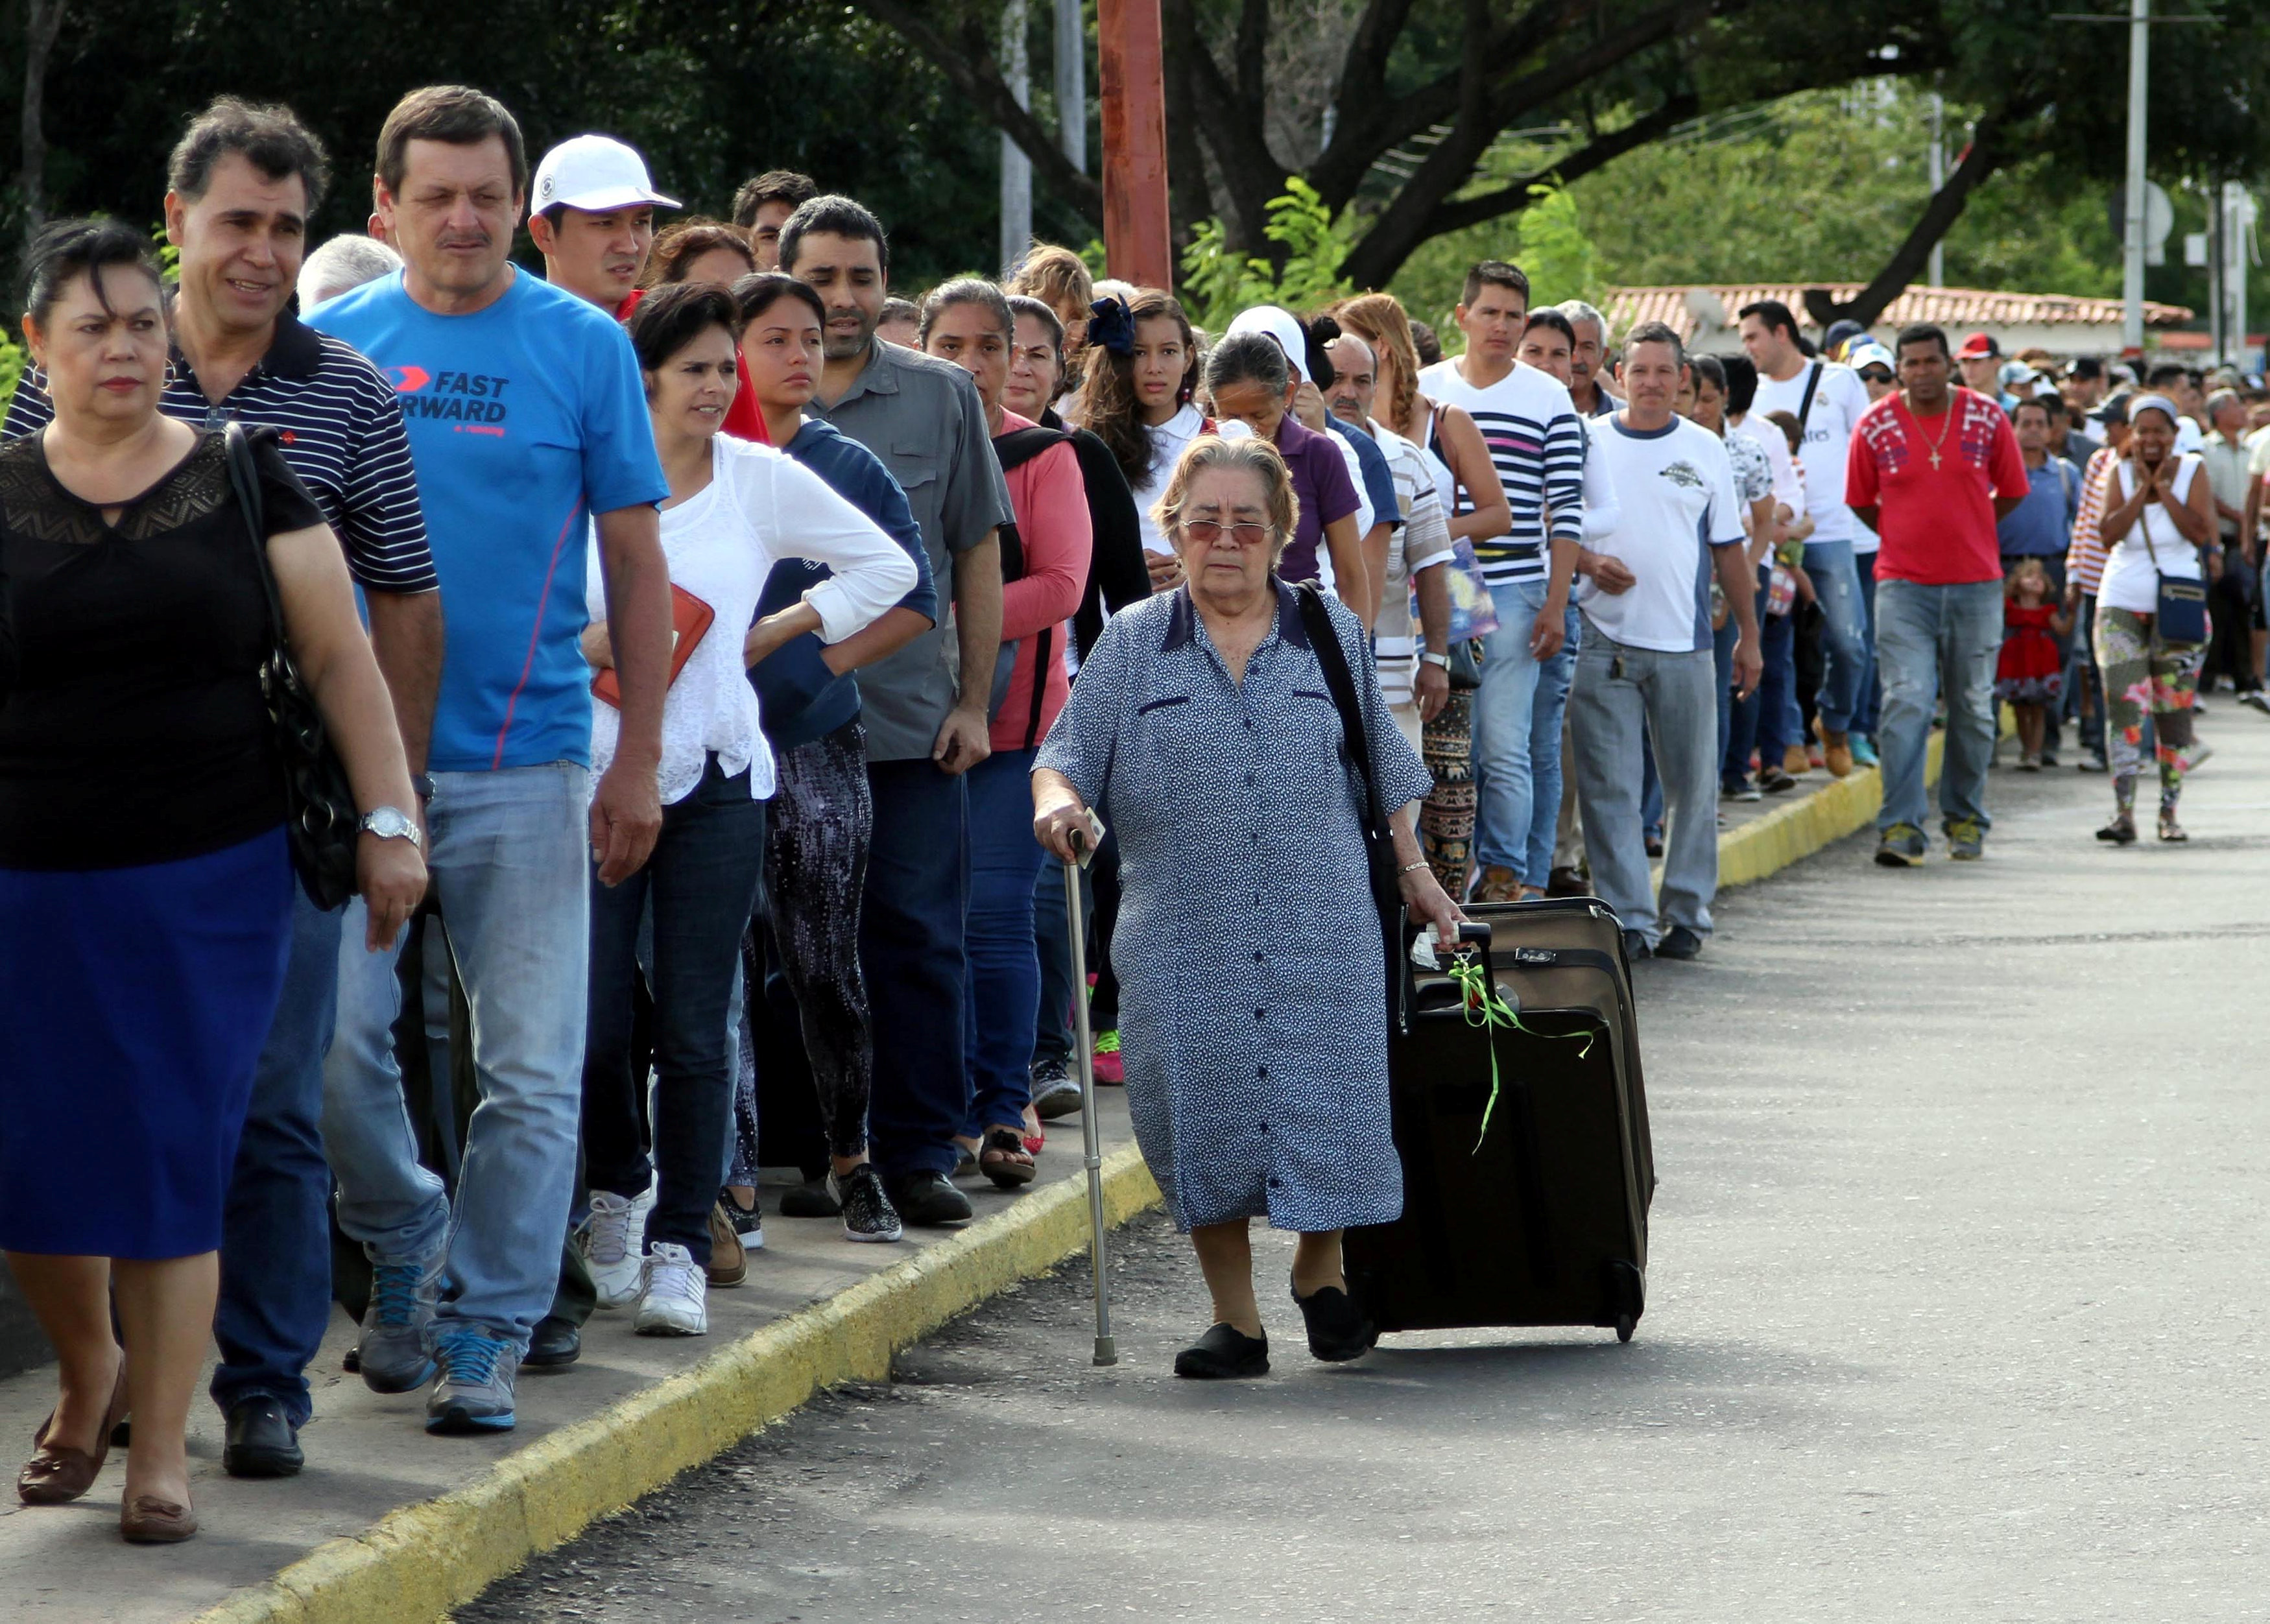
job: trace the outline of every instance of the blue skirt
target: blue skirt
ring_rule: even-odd
[[[223,1206],[256,1064],[278,1004],[289,946],[293,876],[281,827],[249,842],[189,860],[96,871],[0,871],[0,1249],[44,1254],[166,1260],[219,1250]]]

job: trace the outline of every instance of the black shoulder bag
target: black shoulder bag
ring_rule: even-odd
[[[1380,921],[1385,955],[1384,994],[1391,1023],[1399,1007],[1405,915],[1391,829],[1380,797],[1362,714],[1349,664],[1321,595],[1315,583],[1302,583],[1295,588],[1301,618],[1343,726],[1346,751],[1359,777],[1358,819],[1363,834],[1370,886]]]
[[[280,600],[267,550],[268,538],[259,476],[249,440],[241,423],[232,420],[224,428],[230,478],[250,538],[271,619],[271,649],[260,669],[261,687],[285,771],[289,849],[300,882],[315,906],[327,911],[339,908],[355,893],[357,847],[361,823],[344,764],[330,744],[319,708],[290,655]]]

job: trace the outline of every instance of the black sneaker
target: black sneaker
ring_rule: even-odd
[[[827,1177],[824,1174],[783,1191],[778,1209],[783,1216],[803,1218],[833,1218],[841,1215],[842,1206],[830,1190]],[[728,1197],[728,1207],[738,1212],[741,1211]]]
[[[1643,932],[1636,930],[1625,930],[1621,933],[1625,956],[1628,962],[1636,962],[1653,957],[1653,951]]]
[[[1036,1115],[1045,1122],[1077,1113],[1082,1107],[1082,1094],[1079,1083],[1072,1074],[1068,1056],[1053,1056],[1035,1062],[1031,1067],[1030,1098]]]
[[[847,1175],[828,1176],[830,1194],[839,1201],[845,1239],[857,1242],[889,1243],[901,1240],[903,1234],[901,1220],[885,1190],[881,1178],[870,1164],[863,1163]]]
[[[1325,1287],[1304,1298],[1294,1288],[1292,1298],[1303,1314],[1311,1356],[1324,1362],[1345,1362],[1360,1357],[1376,1345],[1378,1329],[1341,1287]]]
[[[1250,1338],[1225,1323],[1215,1324],[1192,1346],[1178,1353],[1173,1364],[1176,1376],[1191,1379],[1234,1379],[1263,1376],[1269,1372],[1267,1337]]]
[[[1777,794],[1784,793],[1796,788],[1798,781],[1777,764],[1768,763],[1761,768],[1757,779],[1758,787],[1763,794]]]
[[[1703,939],[1696,931],[1684,925],[1674,925],[1655,945],[1653,957],[1680,960],[1688,960],[1696,958],[1702,950]]]
[[[943,1172],[925,1171],[906,1175],[885,1185],[888,1198],[904,1223],[923,1227],[943,1227],[968,1221],[974,1211],[967,1196],[953,1186]]]

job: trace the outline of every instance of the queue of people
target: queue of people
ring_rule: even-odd
[[[374,1392],[419,1394],[432,1433],[509,1430],[522,1369],[572,1366],[594,1312],[624,1310],[637,1334],[694,1336],[764,1243],[760,1167],[797,1168],[775,1211],[872,1245],[971,1220],[970,1175],[1012,1192],[1036,1178],[1050,1122],[1080,1109],[1072,1015],[1088,997],[1099,1077],[1125,1082],[1139,1140],[1205,1269],[1215,1317],[1176,1368],[1201,1379],[1267,1368],[1246,1228],[1258,1216],[1302,1234],[1291,1286],[1317,1358],[1358,1357],[1373,1334],[1347,1295],[1339,1234],[1398,1212],[1365,830],[1391,846],[1405,907],[1449,934],[1465,900],[1510,903],[1586,884],[1617,911],[1629,957],[1695,958],[1712,931],[1717,805],[1882,759],[1885,863],[1922,857],[1924,744],[1946,704],[1945,832],[1957,857],[1981,854],[1996,693],[2024,707],[2027,765],[2053,758],[2053,715],[2075,689],[2096,693],[2125,841],[2145,730],[2161,766],[2161,838],[2173,841],[2200,649],[2164,607],[2221,516],[2251,541],[2261,486],[2204,473],[2166,394],[2114,401],[2127,453],[2066,478],[2058,415],[1951,386],[1956,354],[1936,327],[1821,357],[1777,304],[1742,311],[1745,358],[1698,357],[1659,323],[1617,337],[1581,301],[1536,309],[1519,267],[1485,260],[1465,278],[1453,357],[1388,293],[1304,315],[1264,305],[1205,335],[1168,291],[1100,285],[1067,249],[901,299],[884,221],[790,171],[752,179],[724,220],[682,219],[630,145],[584,134],[530,163],[516,120],[490,95],[448,85],[405,95],[378,134],[370,234],[306,242],[332,174],[322,145],[288,109],[216,100],[174,150],[163,207],[180,273],[166,285],[143,239],[112,224],[61,222],[34,241],[24,323],[35,363],[11,403],[0,465],[0,998],[56,1014],[0,1030],[0,1246],[59,1355],[59,1400],[18,1481],[30,1504],[84,1495],[130,1416],[123,1537],[161,1543],[196,1531],[182,1435],[209,1328],[232,1476],[298,1472],[315,1361],[336,1299],[360,1321],[352,1366]],[[1095,983],[1075,986],[1057,859],[1079,856]],[[310,735],[310,705],[347,785],[333,797],[298,769]],[[2074,613],[2095,630],[2095,677],[2066,682]],[[323,845],[352,849],[352,900],[316,879]],[[524,216],[544,277],[509,257]]]

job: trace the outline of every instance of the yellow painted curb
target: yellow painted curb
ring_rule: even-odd
[[[886,1380],[893,1354],[962,1311],[1087,1247],[1089,1217],[1085,1178],[1068,1178],[1027,1194],[1005,1211],[813,1305],[762,1328],[694,1368],[537,1441],[461,1490],[395,1511],[360,1534],[328,1542],[266,1582],[200,1614],[197,1624],[391,1624],[438,1620],[538,1552],[567,1541],[600,1515],[619,1509],[797,1407],[820,1389],[854,1380]],[[1103,1172],[1107,1220],[1116,1227],[1161,1199],[1157,1185],[1132,1145],[1106,1158]]]

